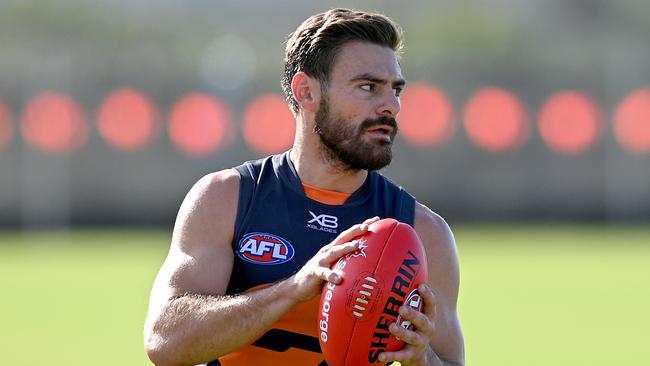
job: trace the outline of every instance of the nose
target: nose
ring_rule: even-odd
[[[381,116],[393,117],[394,119],[400,111],[400,98],[396,95],[394,90],[389,88],[382,99],[381,103],[377,109],[377,114]]]

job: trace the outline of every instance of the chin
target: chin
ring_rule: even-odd
[[[367,158],[363,159],[363,163],[359,164],[359,166],[363,166],[363,169],[368,170],[379,170],[387,166],[391,163],[392,159],[392,153],[389,149],[389,151],[378,154],[373,154],[371,158]]]

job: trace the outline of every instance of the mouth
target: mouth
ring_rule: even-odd
[[[377,125],[367,129],[366,132],[368,134],[374,139],[379,140],[381,144],[391,144],[393,139],[394,131],[394,127],[387,125]]]
[[[386,125],[377,125],[367,129],[367,132],[372,134],[373,135],[382,136],[386,136],[389,138],[392,136],[394,129],[392,126]]]

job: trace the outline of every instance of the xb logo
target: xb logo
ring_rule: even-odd
[[[338,218],[335,216],[328,215],[324,214],[317,215],[311,211],[309,211],[309,212],[312,217],[312,219],[308,221],[308,224],[318,223],[320,226],[332,229],[334,229],[338,228]]]

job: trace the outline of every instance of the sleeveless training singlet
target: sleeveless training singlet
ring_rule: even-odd
[[[240,193],[233,244],[234,262],[227,294],[241,293],[256,287],[268,285],[293,275],[323,246],[331,242],[337,235],[351,226],[372,217],[393,218],[413,226],[415,199],[401,187],[397,186],[381,174],[371,171],[363,185],[347,199],[343,205],[327,205],[306,196],[301,182],[289,157],[289,151],[285,153],[246,163],[235,168],[240,175]],[[319,346],[317,327],[317,316],[319,301],[318,296],[307,302],[297,305],[253,343],[207,364],[211,366],[252,365],[302,365],[309,366],[326,365]]]

